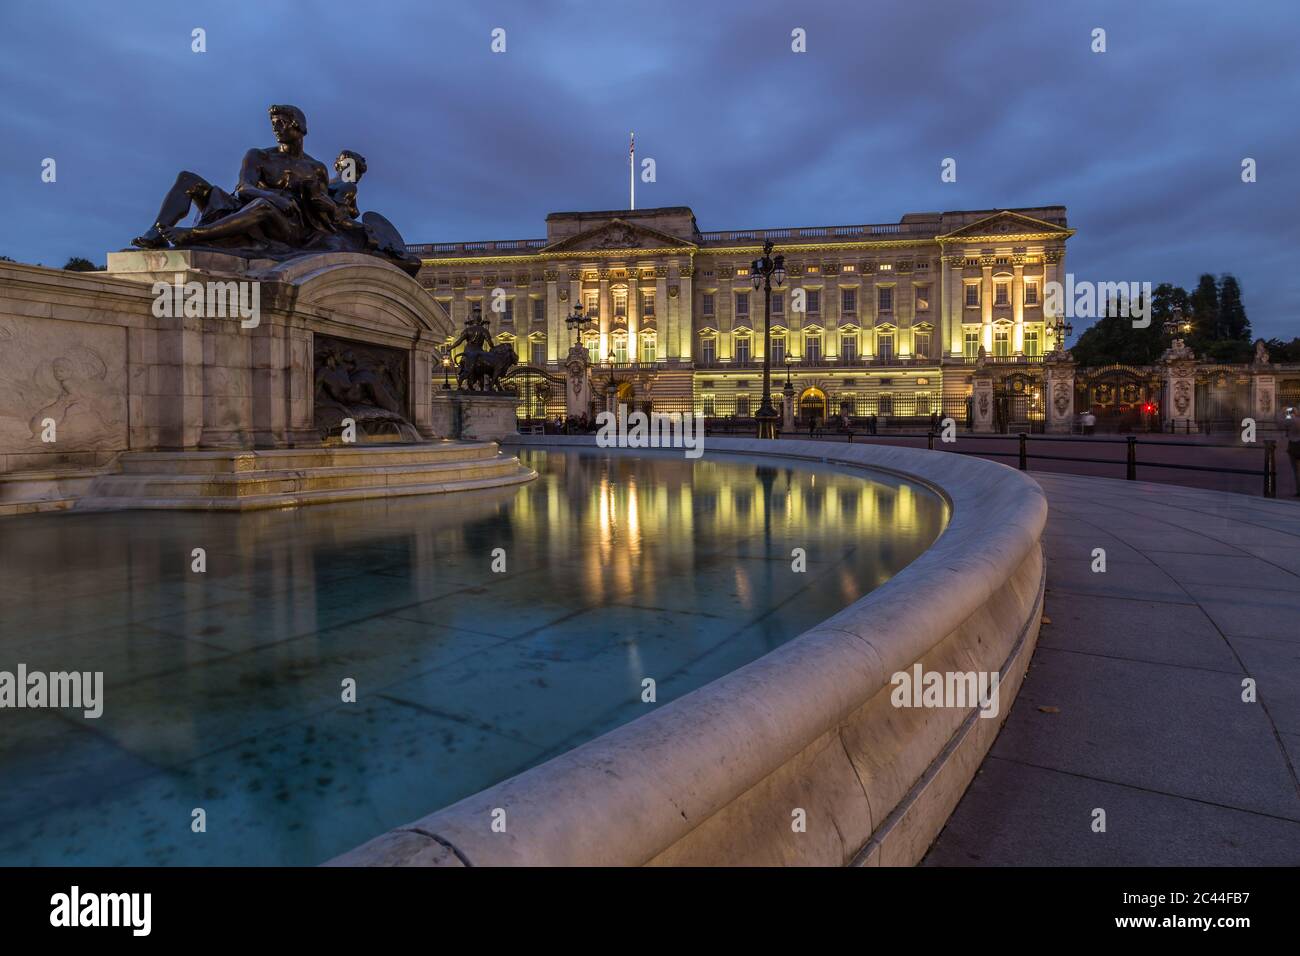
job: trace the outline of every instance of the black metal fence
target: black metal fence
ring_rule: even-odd
[[[1137,467],[1156,468],[1257,477],[1261,479],[1263,496],[1269,498],[1277,497],[1277,442],[1273,439],[1265,439],[1258,449],[1239,444],[1168,440],[1145,441],[1133,435],[1120,438],[1107,438],[1033,435],[1022,432],[1014,436],[1018,441],[1017,452],[948,448],[940,449],[951,453],[990,457],[1015,458],[1020,471],[1028,470],[1030,460],[1078,463],[1124,466],[1126,480],[1137,481]],[[1139,446],[1231,449],[1242,452],[1262,454],[1262,468],[1255,469],[1206,465],[1195,465],[1139,459]],[[1029,453],[1030,442],[1053,442],[1125,445],[1124,459]],[[934,450],[939,431],[933,429],[925,432],[891,433],[889,438],[925,439],[929,450]],[[961,441],[997,440],[1006,441],[1009,436],[996,434],[962,434]],[[851,431],[844,436],[849,443],[871,439],[869,434]],[[835,432],[827,431],[822,437],[835,437]]]

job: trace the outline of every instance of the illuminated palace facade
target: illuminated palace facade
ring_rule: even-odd
[[[1065,243],[1072,234],[1063,206],[910,214],[886,224],[701,232],[689,207],[550,214],[545,238],[411,245],[424,263],[418,278],[459,329],[477,309],[488,319],[495,342],[512,342],[523,364],[559,383],[570,348],[579,341],[590,357],[597,391],[613,377],[621,399],[660,411],[694,410],[713,416],[752,416],[761,399],[764,346],[763,292],[753,287],[749,267],[769,238],[786,258],[787,280],[772,296],[772,388],[778,402],[787,377],[793,382],[800,421],[846,410],[855,416],[906,417],[941,413],[964,417],[975,363],[982,347],[1001,393],[1016,398],[1008,413],[1014,419],[1034,418],[1041,409],[1043,355],[1053,348],[1045,283],[1064,280]],[[530,399],[525,415],[554,414],[549,404]],[[589,324],[582,328],[569,321],[577,304]]]

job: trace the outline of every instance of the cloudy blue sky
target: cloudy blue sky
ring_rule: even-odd
[[[384,212],[411,242],[541,237],[548,211],[625,207],[627,131],[637,132],[638,154],[656,159],[658,182],[638,186],[638,205],[690,205],[703,230],[897,221],[906,212],[1064,203],[1077,230],[1066,263],[1078,279],[1195,282],[1200,272],[1236,273],[1257,335],[1300,336],[1300,125],[1300,4],[1292,0],[983,0],[865,0],[793,3],[770,0],[532,0],[528,2],[219,2],[4,2],[0,6],[0,183],[8,200],[0,254],[56,266],[77,254],[99,261],[147,227],[176,171],[188,168],[230,188],[245,148],[272,143],[264,109],[273,101],[299,104],[309,118],[308,150],[322,160],[349,146],[370,160],[360,205]],[[1241,183],[1242,158],[1257,160],[1259,182]],[[957,159],[958,182],[940,183],[940,162]],[[790,32],[806,29],[808,53],[790,52]],[[57,183],[40,182],[43,158],[57,159]],[[1094,27],[1107,30],[1107,53],[1089,50]],[[194,27],[207,31],[207,53],[190,52]],[[490,32],[505,28],[507,52],[491,53]]]

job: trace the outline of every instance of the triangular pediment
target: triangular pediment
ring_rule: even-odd
[[[1055,234],[1064,238],[1073,234],[1073,230],[1042,220],[1007,210],[1002,210],[968,224],[950,233],[937,237],[942,240],[978,237],[987,237]]]
[[[591,229],[559,240],[539,250],[539,254],[558,252],[597,251],[631,249],[697,246],[695,242],[621,219],[615,218]]]

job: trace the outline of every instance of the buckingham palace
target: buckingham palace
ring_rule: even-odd
[[[772,389],[777,393],[790,381],[800,423],[834,414],[895,419],[967,415],[975,366],[993,368],[1003,425],[1042,420],[1044,355],[1057,347],[1045,284],[1064,281],[1065,243],[1072,235],[1063,205],[1013,209],[910,213],[893,223],[701,232],[690,207],[555,213],[547,216],[545,238],[417,244],[407,247],[423,261],[418,278],[458,329],[477,312],[487,319],[494,341],[512,343],[521,361],[521,416],[552,415],[554,384],[562,384],[565,359],[576,344],[587,350],[594,385],[616,388],[620,401],[656,411],[695,411],[710,417],[750,417],[761,399],[764,352],[764,298],[751,281],[750,266],[768,239],[785,258],[787,278],[771,295]]]

